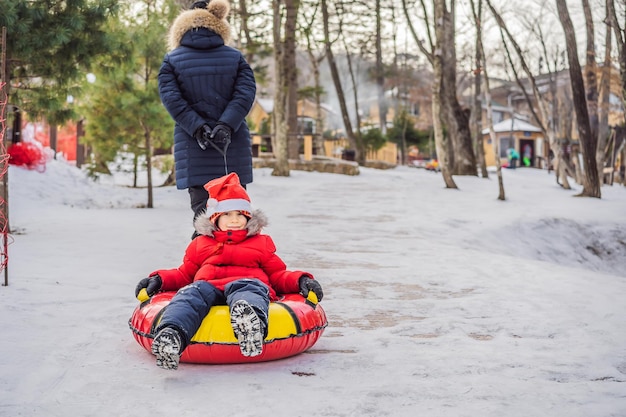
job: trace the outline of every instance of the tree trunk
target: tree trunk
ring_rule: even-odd
[[[342,36],[346,53],[346,58],[348,66],[348,70],[352,84],[353,97],[354,101],[355,125],[354,134],[357,139],[357,155],[356,160],[360,165],[364,165],[366,161],[366,151],[363,145],[361,130],[361,122],[358,91],[359,91],[359,86],[353,68],[351,56],[344,36]]]
[[[314,86],[315,114],[316,116],[315,133],[313,137],[313,153],[316,155],[324,155],[324,129],[325,129],[321,103],[323,102],[321,97],[323,92],[320,79],[320,64],[324,58],[324,54],[318,57],[314,52],[311,28],[316,17],[316,13],[309,15],[305,13],[305,17],[312,19],[304,24],[308,28],[304,32],[307,48],[307,52],[312,69],[313,74]]]
[[[382,58],[383,50],[382,52],[381,31],[381,13],[380,0],[376,0],[375,10],[376,18],[376,31],[375,35],[376,55],[376,77],[375,75],[378,96],[379,120],[380,131],[385,135],[387,127],[386,124],[387,113],[388,109],[385,96],[384,85],[385,80],[383,63]]]
[[[483,140],[482,135],[482,123],[481,76],[483,63],[481,63],[482,45],[482,0],[478,0],[477,11],[474,7],[473,0],[472,1],[472,6],[476,28],[475,51],[474,89],[474,99],[472,103],[472,121],[470,125],[473,129],[473,136],[475,141],[474,148],[476,152],[477,162],[480,168],[482,177],[487,178],[489,177],[486,165]],[[490,120],[489,125],[493,124]],[[488,107],[491,104],[487,103]]]
[[[299,159],[300,137],[298,128],[297,99],[297,89],[298,85],[297,80],[296,45],[296,34],[297,16],[300,0],[283,0],[286,7],[286,13],[284,33],[284,62],[283,69],[285,73],[284,78],[285,83],[284,87],[287,93],[287,108],[286,113],[288,128],[288,158],[295,160]]]
[[[441,54],[442,72],[442,84],[441,89],[444,112],[452,153],[450,165],[453,174],[460,175],[477,175],[476,159],[473,149],[471,132],[469,126],[469,119],[466,112],[461,107],[457,98],[457,83],[456,77],[457,67],[455,47],[455,34],[454,11],[448,11],[444,1],[440,7],[442,14],[440,18],[442,22],[441,28],[442,44]],[[451,3],[454,8],[454,0]]]
[[[316,127],[313,142],[314,153],[317,155],[324,155],[324,130],[325,128],[322,110],[321,86],[320,77],[319,63],[316,59],[312,59],[314,63],[313,67],[315,84],[315,91]]]
[[[152,164],[152,158],[153,154],[152,149],[152,141],[150,127],[142,123],[144,129],[145,147],[145,153],[147,172],[147,208],[154,208],[153,191]]]
[[[595,156],[598,170],[598,175],[601,186],[603,183],[603,170],[605,163],[605,148],[607,144],[609,136],[609,123],[608,119],[609,113],[609,104],[610,88],[611,68],[612,30],[609,24],[605,29],[605,54],[600,83],[600,98],[599,115],[598,138],[598,143]],[[608,13],[609,8],[608,3],[612,0],[606,0],[607,6],[606,5],[607,13],[606,22],[610,20]]]
[[[49,122],[49,129],[50,147],[53,152],[53,158],[56,159],[57,157],[57,144],[58,126],[53,122]]]
[[[354,134],[347,107],[345,96],[341,82],[338,69],[332,49],[332,43],[330,39],[329,20],[329,16],[327,4],[327,0],[321,0],[321,6],[323,18],[324,34],[324,40],[326,55],[331,73],[331,76],[336,90],[347,139],[350,145],[355,151],[357,160],[361,157],[357,139]]]
[[[570,78],[574,102],[574,106],[585,172],[585,179],[580,196],[600,198],[601,192],[597,167],[595,159],[595,153],[597,145],[597,136],[593,136],[587,105],[587,101],[585,95],[585,87],[582,75],[581,67],[578,59],[576,38],[574,29],[565,0],[556,0],[559,18],[564,29],[569,68]]]
[[[247,0],[239,0],[238,3],[239,8],[238,10],[239,18],[241,22],[241,30],[246,43],[247,47],[245,53],[245,57],[247,62],[255,62],[255,56],[256,48],[252,47],[255,43],[251,34],[250,29],[248,24],[250,16],[247,7]]]
[[[626,28],[622,27],[619,22],[617,16],[614,3],[614,0],[607,0],[607,13],[609,17],[609,23],[615,35],[619,57],[620,77],[622,92],[622,100],[623,106],[626,110]]]
[[[444,137],[443,124],[441,118],[443,106],[442,99],[442,95],[444,72],[443,64],[444,46],[449,47],[446,43],[444,17],[446,13],[445,6],[445,0],[435,0],[434,16],[436,40],[435,48],[432,59],[433,71],[432,102],[433,126],[437,156],[442,175],[446,188],[458,188],[454,181],[449,168],[447,147],[448,147],[447,139]]]
[[[288,145],[287,97],[287,92],[285,86],[287,77],[283,67],[285,62],[284,57],[284,44],[282,40],[282,21],[281,8],[282,0],[273,0],[273,41],[274,47],[275,81],[274,104],[272,114],[273,130],[272,143],[272,147],[275,163],[272,173],[273,176],[289,176]]]
[[[485,85],[485,100],[487,108],[487,123],[489,126],[489,135],[493,145],[493,150],[495,159],[499,190],[498,195],[498,200],[504,201],[506,199],[503,181],[499,142],[493,127],[493,111],[488,73],[482,38],[482,31],[480,30],[482,19],[481,15],[482,5],[482,0],[478,0],[478,10],[476,8],[473,0],[470,0],[473,15],[477,25],[476,48],[476,59],[477,69],[480,69],[479,74],[482,72]]]
[[[570,161],[571,157],[569,152],[565,152],[566,145],[558,142],[558,137],[564,138],[570,136],[573,129],[574,121],[574,115],[573,102],[569,96],[564,96],[560,109],[560,117],[559,115],[560,125],[557,130],[554,130],[550,140],[554,141],[554,146],[553,151],[555,155],[555,170],[557,181],[564,189],[569,190],[571,189],[568,178],[570,177],[575,178],[575,174]],[[561,132],[558,136],[556,132]]]
[[[590,131],[590,135],[595,138],[597,143],[599,122],[598,115],[598,95],[597,68],[595,49],[595,36],[592,12],[589,4],[589,0],[582,0],[586,25],[586,62],[585,71],[587,106],[589,115]],[[595,148],[593,156],[595,157]]]

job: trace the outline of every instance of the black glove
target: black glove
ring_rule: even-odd
[[[218,124],[213,130],[210,136],[211,140],[216,144],[221,146],[225,146],[231,142],[232,130],[231,128],[224,124]]]
[[[211,139],[211,135],[212,133],[211,129],[208,124],[204,124],[199,128],[198,128],[194,134],[194,136],[199,146],[202,150],[206,150],[208,146]]]
[[[320,302],[323,297],[323,291],[321,286],[319,282],[307,276],[302,276],[299,280],[300,293],[306,298],[308,295],[309,291],[313,291],[317,297]]]
[[[161,289],[162,285],[162,281],[161,277],[157,274],[147,278],[140,280],[136,287],[135,292],[135,297],[137,297],[140,291],[145,288],[147,293],[150,297],[154,295],[157,291]]]

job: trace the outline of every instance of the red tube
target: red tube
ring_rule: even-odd
[[[322,305],[310,306],[300,294],[288,294],[270,306],[268,337],[264,341],[263,354],[253,357],[246,357],[242,355],[230,326],[227,306],[214,306],[209,314],[213,318],[204,321],[201,327],[189,346],[182,353],[180,362],[214,364],[243,363],[269,361],[288,357],[301,353],[313,346],[321,336],[328,323]],[[164,307],[169,303],[175,292],[164,292],[156,295],[136,308],[129,322],[134,337],[140,345],[150,352],[154,334],[154,325]]]

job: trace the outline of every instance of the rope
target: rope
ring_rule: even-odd
[[[221,154],[223,155],[225,171],[225,175],[229,174],[227,163],[227,150],[231,142],[231,138],[228,138],[225,144],[223,149],[221,148],[215,143],[213,141],[209,141],[210,145],[215,149]]]

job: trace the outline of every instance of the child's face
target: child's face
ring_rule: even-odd
[[[240,230],[244,229],[248,221],[247,217],[243,215],[240,211],[234,210],[223,213],[223,214],[218,217],[217,221],[217,225],[218,229],[223,231],[228,230]]]

